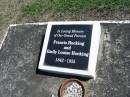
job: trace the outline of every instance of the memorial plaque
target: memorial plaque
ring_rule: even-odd
[[[75,74],[80,75],[84,75],[93,76],[93,74],[91,74],[91,70],[92,72],[96,71],[91,69],[89,70],[90,66],[92,69],[94,65],[95,67],[96,62],[94,64],[92,63],[90,58],[94,58],[96,55],[97,57],[97,51],[94,56],[90,53],[94,51],[92,50],[95,50],[94,52],[98,50],[98,47],[95,43],[95,45],[94,49],[92,47],[94,44],[92,46],[92,42],[94,43],[93,39],[96,41],[94,42],[99,44],[97,40],[99,37],[100,33],[98,33],[99,35],[94,39],[94,36],[98,34],[96,34],[94,35],[94,23],[82,22],[49,22],[48,25],[46,33],[44,42],[41,56],[39,64],[39,69],[44,70],[62,73]],[[95,59],[93,61],[97,61]]]

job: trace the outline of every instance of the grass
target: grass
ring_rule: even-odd
[[[30,4],[26,5],[22,7],[22,11],[25,16],[28,15],[35,16],[50,10],[57,13],[58,12],[63,13],[68,12],[75,13],[79,12],[83,10],[88,11],[94,10],[101,11],[109,11],[118,10],[118,11],[126,9],[130,9],[130,0],[35,0]]]
[[[7,28],[8,28],[9,25],[15,23],[20,23],[24,22],[23,19],[23,17],[20,18],[22,18],[20,22],[18,19],[21,15],[22,14],[21,9],[21,8],[23,5],[27,5],[30,1],[31,0],[0,0],[0,42],[2,40]]]
[[[29,4],[25,6],[22,7],[22,11],[24,14],[24,15],[28,14],[26,15],[35,15],[45,11],[47,9],[48,10],[50,6],[51,3],[48,2],[48,0],[44,1],[46,0],[37,0],[35,1],[31,4]]]
[[[48,21],[59,20],[88,20],[89,17],[89,20],[100,19],[100,20],[105,18],[106,19],[129,19],[130,17],[130,0],[0,0],[0,32],[2,28],[7,28],[9,24],[17,23],[34,22]],[[109,12],[115,10],[119,11],[123,10],[123,12],[118,12],[117,14]],[[124,10],[124,9],[128,11],[127,12],[125,11]],[[105,11],[105,13],[102,12]],[[101,13],[98,13],[99,12]]]

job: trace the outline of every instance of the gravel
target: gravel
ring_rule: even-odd
[[[77,84],[79,83],[73,82],[72,84],[67,87],[66,88],[64,91],[64,96],[62,97],[83,97],[83,90],[81,86],[82,85]]]

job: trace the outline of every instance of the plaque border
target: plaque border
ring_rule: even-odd
[[[46,31],[44,40],[42,49],[39,63],[38,68],[38,69],[52,72],[56,72],[58,73],[65,74],[63,73],[68,74],[77,75],[85,77],[94,77],[95,79],[96,73],[96,68],[98,53],[99,46],[101,33],[101,29],[100,22],[94,21],[62,21],[62,22],[60,21],[58,22],[48,22],[47,28]],[[52,66],[48,66],[44,65],[44,63],[46,52],[48,45],[51,29],[53,25],[72,25],[70,24],[74,25],[79,24],[83,25],[81,24],[91,25],[93,26],[92,29],[91,41],[90,46],[90,53],[88,63],[88,70],[82,70],[74,69],[59,67]]]

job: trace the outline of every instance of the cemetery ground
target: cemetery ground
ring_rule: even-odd
[[[130,18],[130,1],[128,0],[0,0],[0,28],[2,31],[2,28],[7,28],[9,24],[17,23],[34,22],[38,22],[55,21],[66,20],[98,20],[125,20]]]
[[[37,58],[39,55],[40,49],[40,44],[42,41],[43,31],[44,33],[46,29],[46,25],[42,26],[36,26],[32,25],[26,26],[21,26],[13,27],[9,34],[4,43],[2,50],[0,50],[0,66],[3,68],[0,68],[0,97],[50,97],[52,94],[57,95],[57,92],[64,78],[52,77],[36,74],[35,71],[36,65],[32,67],[32,64],[37,63]],[[12,24],[20,24],[37,22],[58,21],[72,21],[103,20],[130,20],[130,0],[0,0],[0,44],[3,39],[9,25]],[[130,97],[130,80],[129,82],[130,74],[130,60],[129,62],[130,56],[130,42],[129,25],[120,25],[112,24],[108,25],[106,24],[102,24],[102,32],[105,33],[104,31],[108,31],[108,37],[103,36],[103,40],[100,58],[101,58],[97,66],[97,76],[96,80],[91,79],[86,82],[88,85],[88,91],[89,97]],[[12,37],[17,40],[15,44],[14,41],[10,41]],[[15,55],[15,57],[8,55],[8,51],[11,54]],[[31,36],[30,33],[25,33],[31,30]],[[15,51],[15,47],[18,47],[17,51]],[[16,66],[19,61],[20,66]],[[19,44],[21,38],[23,41]],[[23,48],[18,48],[23,45]],[[14,65],[17,68],[13,69]],[[14,33],[15,37],[11,33]]]
[[[80,20],[84,21],[82,20],[128,20],[130,17],[130,1],[128,0],[0,0],[0,40],[2,40],[5,33],[4,33],[6,29],[10,24],[27,23],[37,22],[56,21],[66,21],[70,20],[72,21],[76,20],[76,21]]]

